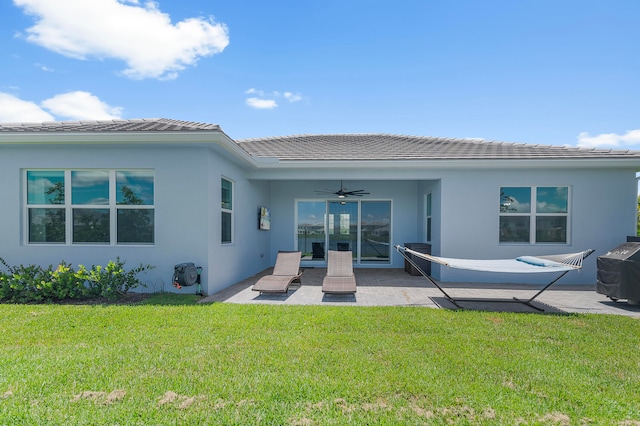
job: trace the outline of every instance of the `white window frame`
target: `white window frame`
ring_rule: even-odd
[[[571,203],[572,197],[572,187],[569,185],[539,185],[535,186],[519,185],[501,185],[498,189],[511,187],[530,188],[530,212],[527,213],[499,212],[499,217],[513,216],[529,217],[529,242],[521,242],[499,241],[499,234],[498,241],[500,245],[516,245],[520,244],[539,245],[571,245],[571,215],[572,207]],[[567,213],[542,213],[537,211],[538,188],[567,188]],[[538,242],[537,237],[536,226],[538,217],[556,217],[561,216],[566,217],[566,237],[564,242],[550,242],[546,241]],[[500,234],[500,228],[498,224],[498,231]]]
[[[433,238],[433,222],[432,218],[433,204],[433,197],[431,192],[424,194],[424,241],[427,243],[431,243]]]
[[[357,219],[358,223],[357,228],[357,258],[353,261],[358,265],[389,265],[393,263],[393,254],[391,249],[388,261],[374,262],[361,262],[362,236],[362,204],[369,202],[389,202],[389,219],[390,223],[389,236],[389,242],[393,243],[393,223],[394,205],[392,199],[373,199],[359,200],[354,199],[349,201],[357,202]],[[344,199],[323,199],[301,198],[294,200],[294,246],[295,250],[303,250],[299,247],[298,210],[299,202],[320,202],[325,204],[323,221],[324,227],[324,245],[326,248],[330,237],[330,230],[334,226],[330,223],[334,220],[341,220],[329,214],[329,203],[345,201]],[[326,259],[322,260],[307,260],[303,259],[303,264],[313,265],[319,262],[326,262]]]
[[[151,170],[142,168],[138,169],[130,168],[124,169],[106,169],[100,168],[90,169],[76,168],[70,169],[52,168],[48,169],[34,168],[22,169],[23,183],[23,241],[30,246],[142,246],[146,247],[155,245],[155,223],[153,243],[117,243],[117,211],[124,209],[147,209],[155,211],[155,172],[153,173],[154,179],[154,197],[153,204],[143,205],[117,205],[116,172]],[[80,172],[83,171],[108,171],[109,187],[109,204],[87,205],[72,204],[72,172]],[[29,242],[29,209],[35,208],[55,209],[56,208],[65,210],[65,241],[60,243],[52,242]],[[56,205],[48,204],[28,204],[28,186],[27,173],[37,171],[64,172],[65,203]],[[73,209],[108,209],[110,231],[109,242],[73,242]]]
[[[235,236],[234,226],[235,220],[234,208],[235,202],[235,181],[231,179],[221,175],[220,186],[220,202],[221,206],[220,223],[220,228],[221,236],[220,243],[223,245],[229,245],[233,244],[235,240],[234,236]],[[231,208],[225,208],[222,198],[222,182],[224,181],[229,182],[231,186]],[[222,218],[224,214],[230,214],[230,241],[223,241],[223,235]]]

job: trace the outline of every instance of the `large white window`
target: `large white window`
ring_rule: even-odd
[[[227,179],[223,178],[221,180],[221,243],[225,244],[229,244],[233,242],[233,182]]]
[[[154,172],[150,170],[94,170],[26,170],[25,175],[26,205],[25,209],[26,241],[30,244],[154,244]]]
[[[499,243],[568,243],[569,235],[569,187],[501,187],[499,211],[500,218],[499,231]]]

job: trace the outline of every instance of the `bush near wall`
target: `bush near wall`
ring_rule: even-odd
[[[124,267],[125,262],[118,257],[115,261],[109,261],[106,266],[94,265],[89,269],[80,264],[77,271],[69,264],[63,261],[54,269],[50,264],[46,269],[38,265],[27,265],[11,266],[1,257],[0,262],[6,268],[6,272],[0,270],[0,302],[16,303],[51,302],[56,301],[102,297],[112,300],[117,300],[133,289],[146,286],[138,278],[138,274],[154,267],[141,264],[137,267],[126,271]]]

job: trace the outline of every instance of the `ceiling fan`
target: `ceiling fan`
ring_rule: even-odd
[[[353,190],[349,191],[343,186],[343,182],[341,179],[340,184],[340,189],[337,191],[326,190],[318,191],[314,191],[317,193],[327,194],[331,194],[335,195],[339,198],[345,198],[351,196],[360,196],[371,193],[366,192],[362,189],[358,190]]]

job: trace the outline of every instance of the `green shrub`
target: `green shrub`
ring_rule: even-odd
[[[19,303],[45,301],[51,297],[51,291],[48,283],[51,271],[51,267],[44,269],[41,266],[31,265],[26,266],[22,265],[11,267],[1,257],[0,262],[6,267],[9,273],[0,275],[0,300],[4,300]]]
[[[91,296],[98,296],[105,297],[112,300],[121,297],[129,291],[139,286],[146,286],[136,277],[140,273],[154,267],[150,265],[141,265],[127,272],[124,268],[124,263],[119,257],[114,261],[109,261],[106,267],[95,265],[89,270],[84,266],[79,264],[79,269],[77,275],[86,281],[87,285],[87,289]]]
[[[124,262],[119,259],[109,262],[106,267],[98,265],[88,269],[80,264],[77,272],[68,264],[63,261],[55,269],[50,265],[46,268],[36,265],[28,265],[10,266],[4,259],[0,258],[0,263],[6,268],[7,272],[0,271],[0,301],[15,303],[50,302],[74,299],[81,299],[95,297],[105,297],[112,300],[120,298],[130,290],[145,285],[136,277],[140,273],[154,267],[150,265],[141,265],[129,271],[124,270]]]

